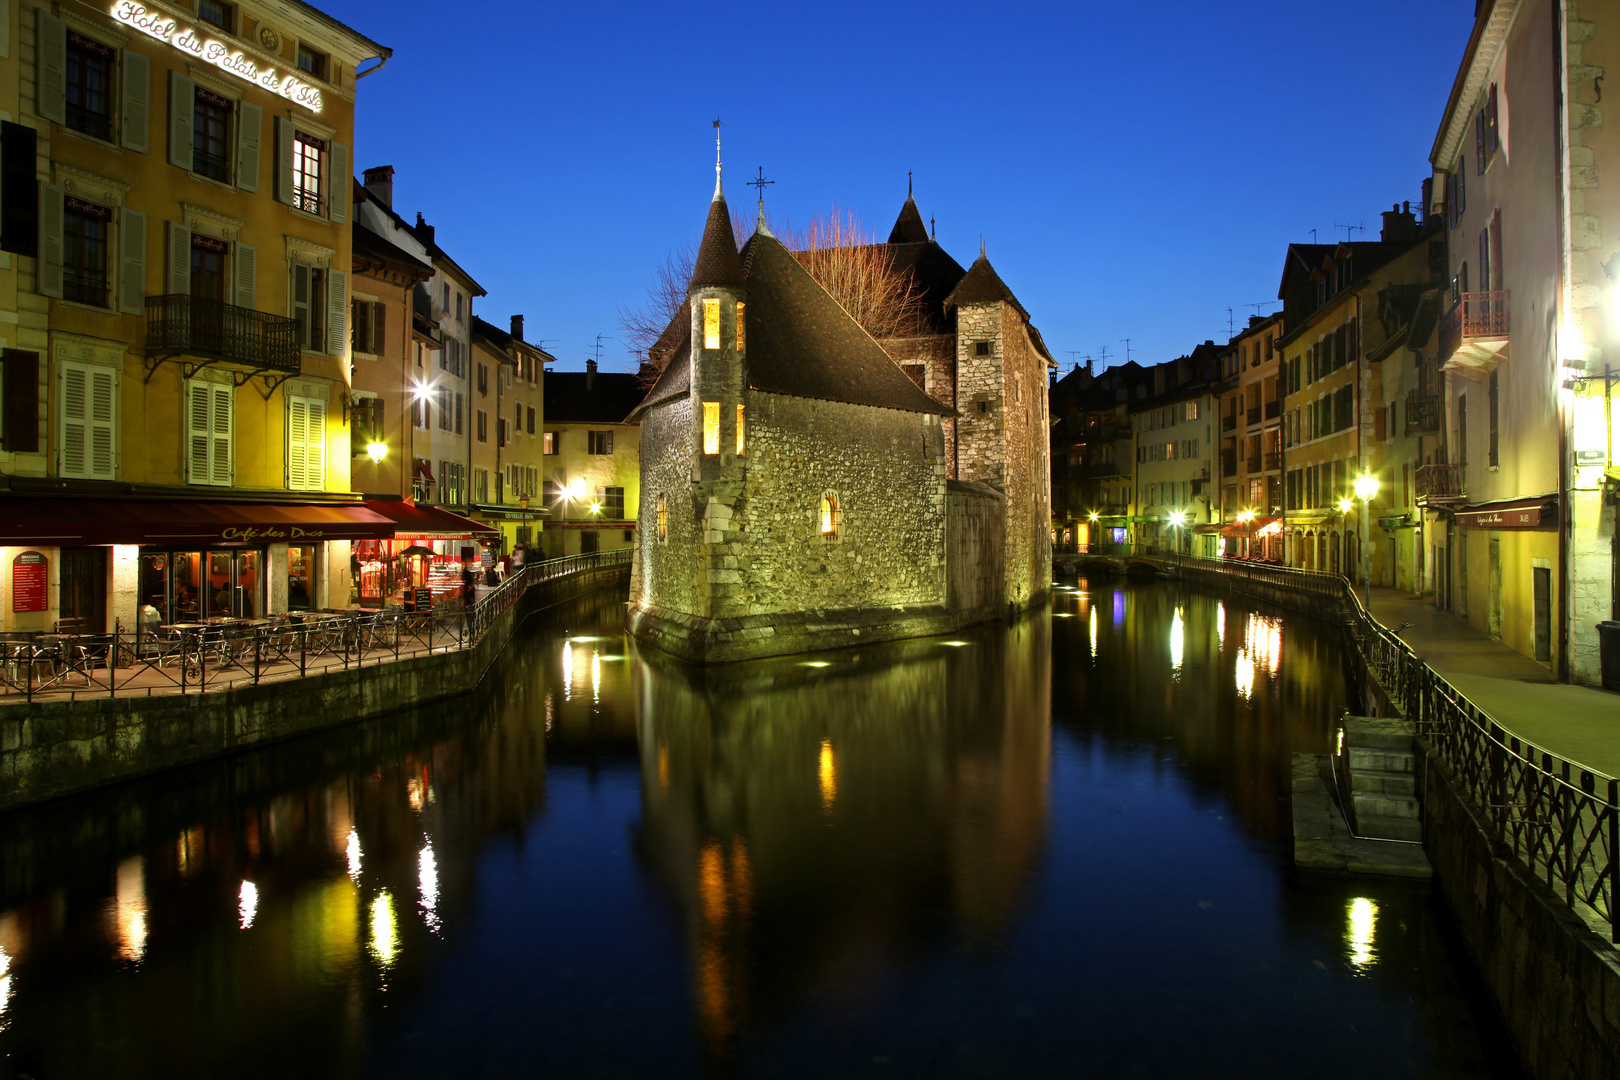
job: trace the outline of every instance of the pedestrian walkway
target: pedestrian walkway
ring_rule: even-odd
[[[1372,615],[1390,630],[1410,624],[1398,633],[1416,655],[1494,720],[1515,735],[1575,763],[1615,777],[1620,776],[1620,695],[1599,689],[1560,683],[1547,665],[1532,661],[1450,614],[1436,611],[1430,602],[1392,588],[1372,588]]]

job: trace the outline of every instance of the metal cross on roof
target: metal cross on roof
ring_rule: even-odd
[[[757,188],[759,197],[761,202],[763,201],[763,188],[767,185],[774,184],[775,180],[768,180],[763,177],[763,166],[758,168],[758,177],[747,182],[747,186],[754,186]]]

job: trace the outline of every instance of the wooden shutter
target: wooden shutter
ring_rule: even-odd
[[[1476,137],[1476,168],[1478,173],[1482,175],[1486,164],[1486,144],[1485,125],[1486,119],[1485,112],[1482,108],[1477,114],[1475,119]]]
[[[128,149],[144,153],[148,151],[149,135],[150,63],[147,57],[131,50],[121,50],[122,64],[122,146]]]
[[[347,223],[351,183],[349,148],[343,144],[331,142],[328,161],[328,203],[330,220],[334,223]]]
[[[275,198],[288,205],[294,205],[294,152],[295,128],[291,121],[284,117],[277,116],[276,121],[276,141],[277,163]]]
[[[170,75],[169,140],[168,162],[187,171],[192,171],[194,164],[195,102],[195,81],[171,69]]]
[[[261,165],[262,119],[263,111],[261,107],[244,101],[238,105],[238,132],[235,173],[237,187],[243,191],[256,193],[259,189],[259,176]]]
[[[145,271],[147,243],[147,218],[143,212],[125,208],[120,211],[120,245],[118,287],[118,309],[126,314],[142,314],[144,310]]]
[[[306,439],[306,468],[304,489],[318,491],[324,489],[326,455],[325,450],[325,402],[309,401],[305,403],[307,408]]]
[[[234,304],[239,307],[250,309],[255,308],[256,274],[256,248],[252,245],[239,242],[234,245]]]
[[[168,257],[166,279],[166,293],[173,295],[185,295],[190,294],[191,234],[186,226],[178,222],[169,221],[167,225],[168,239]]]
[[[87,457],[89,401],[88,372],[83,365],[61,361],[59,365],[60,401],[60,441],[59,476],[81,478],[87,476]]]
[[[342,356],[347,352],[348,286],[348,271],[334,269],[327,271],[327,352],[331,355]]]
[[[86,423],[88,435],[88,476],[93,479],[111,480],[116,478],[118,445],[117,440],[117,398],[118,372],[111,367],[95,366],[88,368],[88,406]]]
[[[1374,423],[1374,440],[1381,442],[1385,439],[1386,425],[1386,412],[1384,408],[1380,407],[1373,413]]]
[[[0,120],[0,249],[37,258],[38,245],[39,186],[36,180],[37,160],[37,136],[34,128]]]
[[[304,398],[288,397],[288,408],[287,485],[290,489],[300,490],[306,487],[308,413],[307,402]]]
[[[3,352],[3,368],[0,372],[0,392],[3,396],[3,417],[0,422],[0,446],[12,453],[33,453],[39,450],[38,425],[39,395],[39,358],[36,352],[8,349]]]
[[[289,316],[297,322],[300,348],[309,348],[310,322],[311,267],[294,261],[291,265],[292,283],[290,293],[290,307]]]
[[[233,479],[233,454],[234,388],[228,385],[209,384],[208,388],[212,394],[211,440],[210,455],[210,483],[219,486],[229,486]]]
[[[386,337],[385,333],[386,319],[386,309],[384,304],[380,302],[375,302],[370,306],[373,320],[371,346],[371,351],[376,355],[384,355]]]
[[[1501,213],[1499,208],[1493,212],[1493,218],[1490,230],[1491,241],[1490,260],[1492,280],[1488,288],[1499,290],[1503,288],[1505,279],[1502,262],[1502,252]]]
[[[64,21],[40,9],[37,22],[39,72],[36,93],[36,105],[40,116],[59,124],[65,124],[66,27]]]
[[[186,420],[187,424],[187,481],[194,484],[206,484],[210,482],[211,425],[212,385],[200,382],[189,382],[187,386]]]
[[[60,299],[63,295],[63,264],[64,195],[62,189],[48,184],[41,184],[40,191],[38,284],[39,291],[46,296]]]

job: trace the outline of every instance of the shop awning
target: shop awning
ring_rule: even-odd
[[[1534,498],[1506,501],[1467,508],[1455,513],[1454,520],[1458,527],[1498,529],[1533,529],[1556,525],[1558,501],[1556,494]]]
[[[1211,534],[1222,533],[1225,527],[1218,523],[1207,523],[1196,525],[1192,527],[1192,531],[1197,534]]]
[[[436,506],[420,505],[405,501],[369,500],[363,504],[365,508],[391,520],[395,524],[394,539],[451,540],[455,539],[466,540],[480,535],[495,536],[498,530],[490,526],[453,513]]]
[[[227,544],[383,539],[394,535],[394,521],[359,504],[338,505],[89,498],[11,497],[0,499],[0,546],[89,546],[119,544],[179,547]]]
[[[1247,522],[1233,522],[1221,528],[1220,532],[1221,536],[1238,536],[1263,535],[1281,531],[1283,519],[1270,517],[1264,518],[1257,517]]]

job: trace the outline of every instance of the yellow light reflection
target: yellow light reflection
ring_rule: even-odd
[[[357,830],[351,828],[346,839],[347,874],[358,885],[361,868],[362,854]]]
[[[239,920],[241,929],[246,929],[251,927],[254,921],[258,904],[258,889],[254,883],[243,879],[239,892]]]
[[[420,903],[423,910],[425,924],[431,932],[438,933],[440,924],[436,909],[439,892],[437,868],[431,841],[428,841],[420,853],[419,858],[419,881]]]
[[[1376,953],[1374,945],[1378,907],[1375,901],[1360,896],[1349,903],[1346,939],[1350,947],[1350,966],[1363,971],[1376,963]]]
[[[1235,675],[1236,687],[1240,695],[1247,701],[1252,696],[1255,673],[1255,663],[1245,648],[1239,648],[1235,664]]]
[[[955,647],[962,647],[968,645],[969,643],[965,641],[960,641],[955,640],[943,642],[944,645]]]
[[[821,744],[819,764],[819,777],[823,808],[830,811],[836,798],[837,789],[836,760],[830,741],[824,739]]]
[[[571,642],[565,641],[562,654],[562,668],[564,696],[565,701],[571,700],[574,669],[573,647]]]
[[[1218,646],[1224,649],[1224,643],[1226,623],[1226,611],[1223,602],[1217,602],[1217,609],[1216,626],[1217,632]]]
[[[1185,640],[1185,626],[1182,608],[1178,606],[1174,611],[1170,632],[1170,652],[1173,677],[1179,677],[1183,663]]]
[[[592,697],[593,703],[600,703],[601,674],[601,661],[600,654],[594,649],[592,655],[590,672],[592,689]]]
[[[399,951],[398,929],[391,896],[385,889],[374,900],[370,909],[370,939],[369,948],[373,957],[384,970],[391,967]]]
[[[144,885],[144,865],[141,856],[134,856],[121,863],[116,872],[114,915],[114,928],[118,944],[118,956],[125,961],[138,962],[145,956],[147,936],[147,906]]]
[[[1092,607],[1088,616],[1089,630],[1089,655],[1093,658],[1097,656],[1098,638],[1098,622],[1097,609]]]
[[[10,973],[11,959],[4,948],[0,946],[0,1031],[4,1031],[7,1026],[6,1013],[11,991],[11,977]]]
[[[830,662],[824,661],[807,661],[805,662],[801,662],[800,666],[805,666],[815,668],[824,668],[830,666]]]

